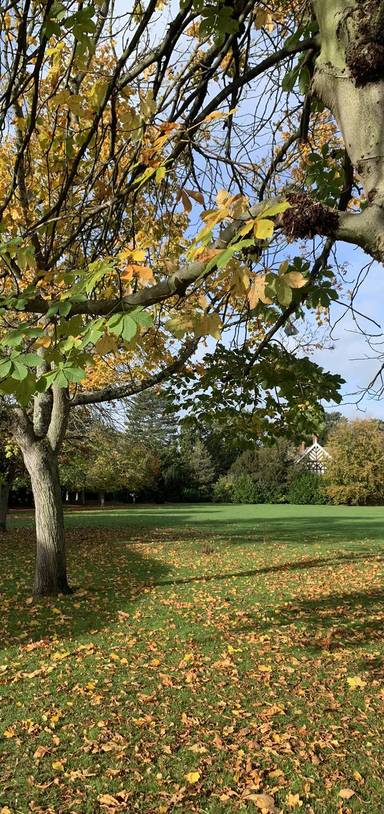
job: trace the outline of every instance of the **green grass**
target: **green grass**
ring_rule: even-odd
[[[383,813],[384,807],[382,716],[384,697],[384,590],[384,508],[184,505],[72,511],[67,512],[70,577],[79,588],[73,596],[36,601],[31,595],[34,549],[28,514],[15,513],[9,534],[2,540],[2,599],[0,668],[0,805],[14,814],[78,812],[210,813],[262,811],[260,794],[269,795],[270,810],[314,814]],[[355,792],[347,800],[345,789]]]

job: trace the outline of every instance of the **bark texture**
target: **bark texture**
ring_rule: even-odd
[[[375,37],[380,37],[380,24],[374,22],[380,19],[381,3],[376,0],[314,0],[313,5],[319,26],[321,45],[313,82],[313,90],[333,114],[339,127],[356,176],[363,186],[369,204],[362,214],[344,216],[339,238],[354,242],[379,260],[384,261],[384,71],[372,70],[371,75],[361,67],[360,77],[357,65],[351,63],[351,55],[355,52],[361,54],[366,39],[371,37],[370,54],[375,45]]]
[[[35,506],[36,540],[36,565],[34,591],[35,595],[54,595],[59,592],[66,593],[71,593],[67,579],[63,510],[58,468],[57,455],[50,447],[49,443],[45,439],[35,443],[24,452],[24,461],[30,476]]]
[[[47,399],[46,393],[35,397],[33,416],[21,409],[15,409],[13,416],[13,433],[15,440],[22,452],[25,465],[30,477],[35,506],[36,542],[36,566],[34,588],[34,594],[42,596],[72,592],[67,579],[63,508],[58,466],[58,455],[66,429],[69,409],[68,392],[54,388]]]

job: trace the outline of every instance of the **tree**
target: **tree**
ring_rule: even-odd
[[[126,411],[126,436],[135,443],[139,442],[158,451],[163,450],[175,443],[177,432],[177,422],[174,415],[171,411],[169,401],[164,393],[158,387],[138,394],[129,401]]]
[[[332,502],[354,505],[379,504],[384,503],[384,433],[379,421],[370,419],[339,422],[329,438],[328,449],[332,457],[326,472],[327,492]]]
[[[337,296],[330,262],[335,241],[346,241],[382,261],[384,253],[382,146],[382,2],[378,0],[308,0],[224,3],[187,0],[177,9],[165,3],[161,14],[167,25],[159,23],[157,0],[135,5],[134,10],[115,14],[112,0],[33,3],[10,0],[0,11],[3,64],[0,89],[1,285],[1,390],[8,398],[14,436],[30,474],[36,509],[37,557],[35,592],[68,591],[58,461],[70,409],[134,394],[173,375],[190,359],[201,335],[217,338],[227,328],[235,332],[251,378],[262,362],[272,383],[283,325],[292,334],[292,320],[304,315],[304,308],[326,309]],[[302,400],[284,384],[286,409],[309,425],[321,386]],[[313,263],[285,245],[296,240],[310,240],[317,256]],[[281,407],[266,394],[266,407],[259,402],[254,419]],[[272,96],[267,109],[252,100],[252,87]],[[328,378],[324,388],[330,398],[336,397],[339,380]],[[244,115],[242,100],[249,92],[254,115]],[[322,373],[306,359],[308,372],[319,382]],[[197,208],[203,207],[203,226],[196,235]],[[279,360],[280,369],[290,349],[284,347]],[[261,394],[264,379],[255,374]]]
[[[282,498],[286,493],[288,475],[293,456],[291,448],[286,440],[282,439],[270,446],[256,446],[243,452],[232,465],[229,473],[235,478],[247,476],[252,481],[254,494],[257,498],[257,502],[264,503],[270,503]]]
[[[9,503],[9,495],[16,478],[23,475],[23,467],[20,454],[11,437],[8,426],[8,420],[9,416],[4,404],[0,402],[0,532],[5,532],[7,527],[7,519]]]
[[[198,438],[191,448],[189,459],[189,470],[191,474],[191,485],[196,488],[200,498],[207,498],[210,494],[212,484],[215,478],[215,468],[211,456],[203,442]]]

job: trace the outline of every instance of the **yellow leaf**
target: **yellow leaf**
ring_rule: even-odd
[[[165,166],[161,166],[157,168],[155,176],[156,183],[161,183],[161,182],[164,178],[166,174],[166,168]]]
[[[218,119],[225,118],[228,114],[225,113],[220,111],[215,111],[205,117],[204,121],[207,122]]]
[[[261,301],[267,304],[271,302],[265,295],[265,275],[258,275],[252,283],[252,284],[248,293],[248,297],[249,305],[251,309],[255,308],[258,302]]]
[[[52,339],[50,336],[46,335],[38,338],[35,343],[35,347],[39,347],[48,348],[52,343]]]
[[[216,312],[212,314],[206,314],[199,318],[194,321],[194,330],[195,336],[205,336],[209,335],[214,338],[219,339],[221,335],[222,324],[219,316]]]
[[[62,762],[63,761],[57,760],[59,761],[53,761],[52,764],[52,768],[56,771],[64,772],[64,766]]]
[[[138,262],[142,262],[145,260],[146,256],[146,251],[143,249],[135,249],[130,252],[130,257],[133,261]]]
[[[284,280],[291,288],[295,289],[300,288],[306,285],[307,280],[303,274],[299,272],[292,271],[284,274]]]
[[[304,802],[300,799],[299,794],[291,794],[289,791],[286,801],[287,804],[290,809],[301,808]]]
[[[345,789],[341,789],[338,795],[340,797],[345,800],[349,800],[351,797],[355,795],[355,791],[349,788],[343,788]]]
[[[244,224],[239,230],[237,234],[239,235],[237,236],[244,236],[246,235],[253,229],[255,221],[253,220],[249,220],[244,223]]]
[[[262,240],[271,238],[273,234],[274,228],[274,224],[272,220],[261,218],[263,219],[256,220],[254,224],[254,235],[256,239],[260,239]]]
[[[194,772],[192,771],[186,774],[185,773],[185,778],[188,783],[190,784],[194,784],[198,782],[200,778],[200,772],[196,771]]]
[[[67,651],[59,651],[52,654],[51,658],[56,661],[60,661],[64,659],[71,654]]]
[[[366,682],[362,680],[363,679],[359,676],[352,676],[354,677],[349,677],[347,678],[347,682],[351,690],[352,689],[353,690],[357,688],[363,688],[366,686]]]
[[[254,13],[254,19],[255,25],[257,29],[265,28],[267,31],[272,32],[274,28],[274,24],[272,14],[266,10],[262,8],[257,8]]]
[[[16,730],[14,727],[10,727],[5,730],[4,729],[3,736],[6,738],[12,738],[16,736]]]
[[[114,806],[119,806],[119,802],[116,798],[111,795],[107,794],[102,795],[98,797],[98,802],[103,806],[109,806],[107,807]]]
[[[353,776],[355,780],[361,784],[364,784],[364,779],[361,774],[357,771],[354,771]]]

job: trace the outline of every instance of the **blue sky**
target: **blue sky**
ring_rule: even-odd
[[[320,364],[332,372],[338,373],[347,380],[343,390],[343,404],[337,408],[347,416],[354,417],[370,416],[384,419],[384,401],[364,396],[358,405],[356,391],[366,387],[380,367],[381,361],[369,345],[365,336],[358,330],[350,312],[338,305],[333,305],[331,313],[331,325],[342,315],[343,319],[336,325],[331,335],[331,348],[317,351],[313,358]],[[362,313],[383,325],[384,270],[378,263],[374,263],[367,278],[361,287],[355,302],[355,307]],[[343,302],[348,302],[348,292],[361,269],[365,266],[369,259],[360,249],[355,249],[349,245],[339,243],[338,248],[339,261],[347,263],[346,283],[340,297]],[[362,318],[358,318],[361,328],[377,335],[379,342],[381,330]]]
[[[316,351],[312,358],[327,370],[342,375],[346,381],[343,391],[343,403],[336,408],[349,417],[368,416],[384,418],[384,401],[370,398],[367,394],[361,398],[361,392],[370,382],[380,366],[380,360],[368,345],[366,337],[358,329],[350,312],[336,303],[331,309],[331,325],[343,316],[332,332],[330,341],[326,342],[323,350]],[[384,269],[378,264],[374,264],[357,297],[355,307],[362,313],[382,324],[382,302],[384,291]],[[343,302],[348,303],[348,289],[351,289],[361,270],[370,259],[359,249],[355,249],[349,245],[339,243],[337,253],[339,263],[347,265],[344,288],[340,295]],[[154,40],[160,41],[164,34],[164,30],[177,9],[179,4],[178,0],[171,0],[171,4],[158,14],[153,29]],[[117,0],[116,13],[126,13],[132,8],[132,1]],[[253,101],[244,97],[241,103],[241,114],[251,114],[253,110]],[[380,330],[368,321],[360,318],[360,325],[362,329],[380,334]],[[258,91],[263,97],[264,86],[260,81]],[[335,409],[335,405],[327,405],[328,409]],[[268,107],[268,93],[266,97]]]

